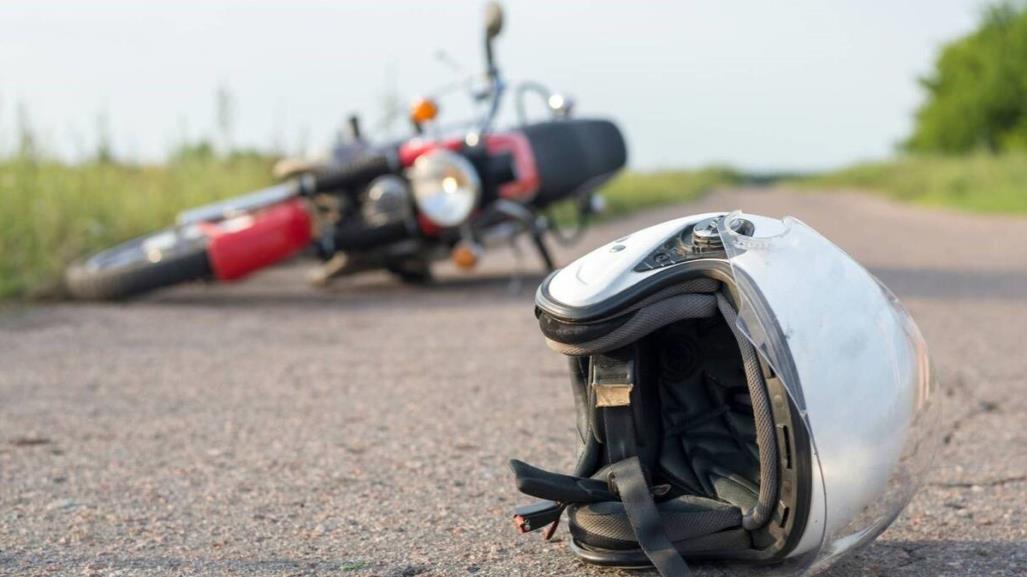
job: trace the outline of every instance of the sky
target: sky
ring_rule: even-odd
[[[481,0],[411,1],[283,1],[203,0],[156,1],[4,0],[0,8],[0,151],[12,151],[19,117],[26,117],[46,152],[72,159],[90,155],[101,132],[109,132],[116,156],[145,161],[158,161],[181,142],[219,135],[216,96],[222,88],[231,100],[228,137],[232,144],[297,153],[330,145],[346,116],[357,111],[368,128],[380,124],[387,94],[405,103],[482,69],[481,35],[484,4]],[[641,169],[691,167],[715,163],[762,171],[822,169],[887,157],[910,130],[913,113],[924,97],[916,80],[929,72],[941,44],[970,31],[979,18],[983,0],[845,0],[633,2],[509,0],[503,3],[507,24],[495,50],[504,74],[511,83],[533,79],[575,99],[578,115],[614,118],[627,136],[631,166]],[[446,120],[466,119],[473,113],[463,92],[440,99]],[[512,100],[505,101],[503,122],[513,122]]]

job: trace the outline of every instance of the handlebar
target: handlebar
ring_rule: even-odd
[[[345,165],[328,167],[312,173],[309,179],[304,180],[303,193],[312,194],[328,192],[361,186],[380,176],[394,172],[398,169],[398,160],[394,154],[379,154],[359,158]]]
[[[491,99],[488,110],[478,130],[479,135],[488,132],[498,112],[505,86],[495,61],[493,45],[493,41],[499,34],[503,26],[503,15],[502,10],[498,3],[492,2],[487,6],[486,27],[484,38],[484,43],[486,62],[486,75],[490,83]]]

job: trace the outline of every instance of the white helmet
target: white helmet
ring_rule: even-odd
[[[838,247],[795,218],[781,220],[738,213],[696,215],[662,223],[609,243],[550,276],[538,289],[536,314],[550,347],[570,356],[582,451],[573,476],[551,473],[513,460],[519,490],[547,501],[519,509],[516,521],[522,532],[556,523],[567,508],[574,552],[588,562],[620,566],[654,565],[666,577],[688,574],[684,558],[777,564],[771,572],[791,575],[817,571],[879,535],[903,509],[922,479],[938,444],[936,402],[926,346],[915,324],[891,292]]]

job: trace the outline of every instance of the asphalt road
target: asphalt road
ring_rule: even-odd
[[[308,288],[298,263],[268,272],[240,285],[182,287],[124,305],[52,305],[0,310],[0,575],[346,575],[395,577],[421,575],[620,575],[580,564],[569,554],[563,529],[554,542],[514,534],[508,516],[518,497],[504,463],[512,455],[557,470],[573,464],[573,419],[564,361],[545,347],[532,314],[533,291],[540,278],[535,258],[500,251],[472,276],[445,270],[438,285],[422,289],[401,286],[382,274],[348,279],[325,291]],[[924,489],[890,530],[864,552],[830,571],[831,575],[967,576],[1027,574],[1027,231],[1027,219],[972,216],[896,205],[869,197],[841,194],[807,195],[752,190],[716,193],[697,203],[653,211],[594,229],[583,243],[561,255],[564,260],[642,226],[694,212],[739,208],[775,216],[794,214],[824,233],[879,275],[904,301],[924,330],[949,399],[947,442]],[[706,566],[701,574],[731,574],[731,568]]]

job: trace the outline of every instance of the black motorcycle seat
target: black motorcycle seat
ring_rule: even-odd
[[[598,186],[626,165],[627,153],[624,137],[618,127],[612,121],[601,119],[568,119],[531,124],[521,128],[532,148],[540,179],[540,185],[535,203],[540,206],[568,198],[585,187]]]

